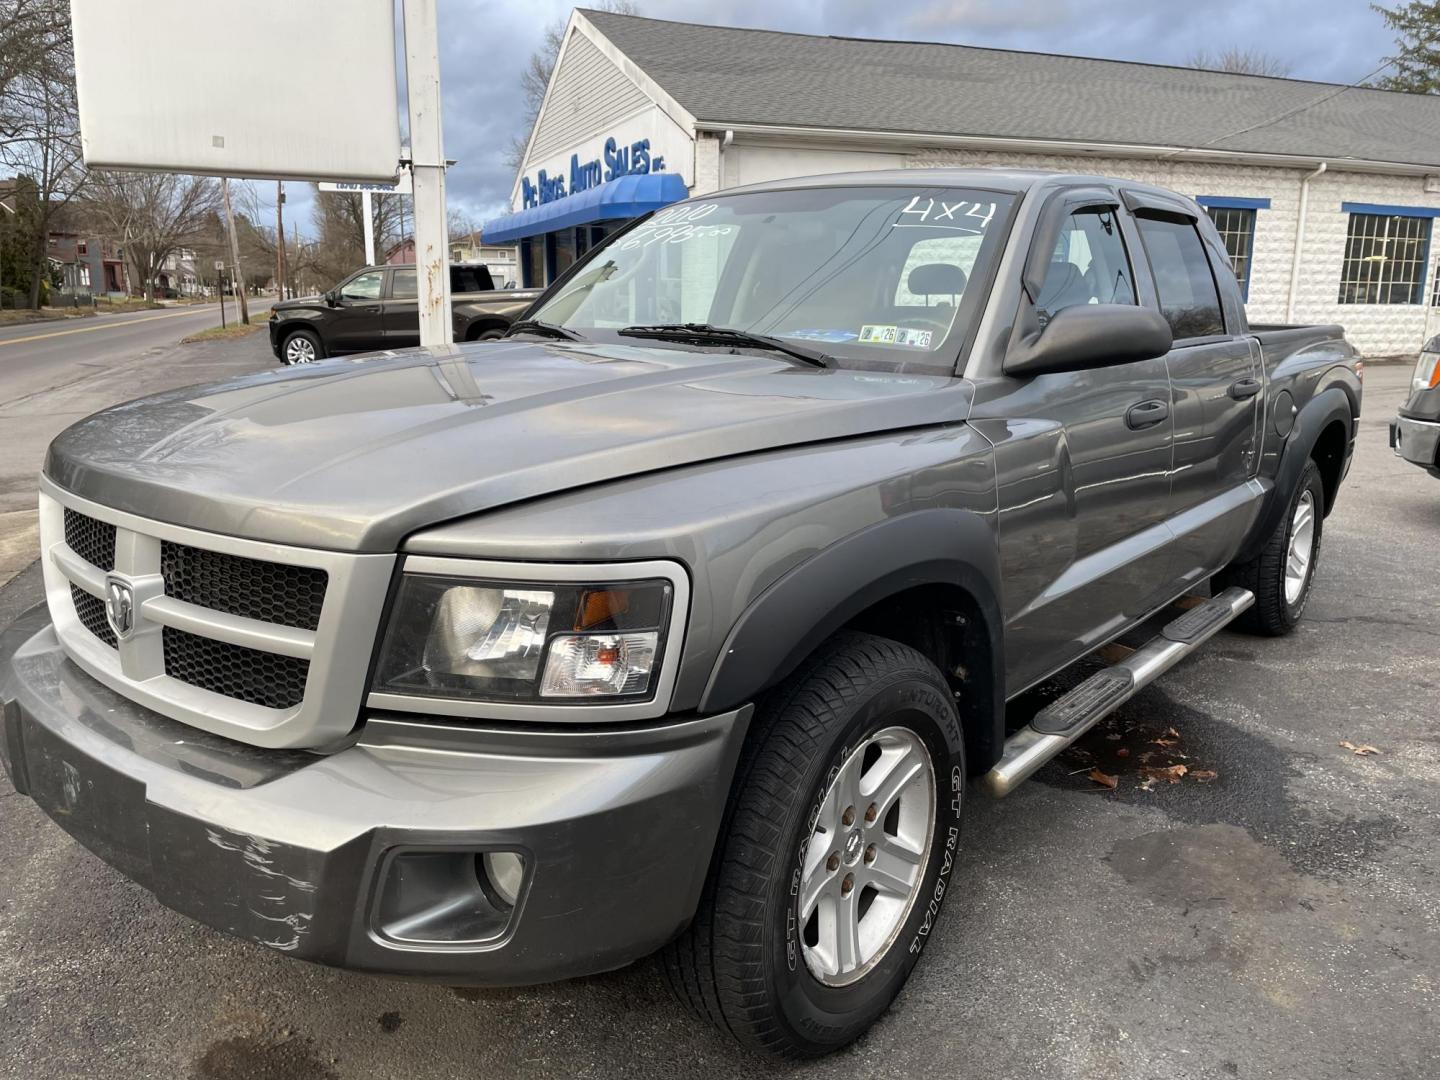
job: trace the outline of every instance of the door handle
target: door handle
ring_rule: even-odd
[[[1262,389],[1261,381],[1252,377],[1246,377],[1238,380],[1230,385],[1227,392],[1229,397],[1236,400],[1242,400],[1250,398],[1260,393]]]
[[[378,313],[382,310],[380,306],[368,306],[361,309],[364,313]]]
[[[1156,399],[1135,404],[1128,409],[1125,416],[1125,420],[1128,427],[1134,430],[1139,430],[1153,426],[1165,420],[1169,414],[1169,407],[1167,403],[1161,400]]]

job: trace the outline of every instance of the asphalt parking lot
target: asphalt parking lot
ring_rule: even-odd
[[[889,1015],[857,1045],[825,1062],[785,1069],[751,1061],[670,1003],[651,964],[565,984],[511,991],[462,991],[320,969],[221,936],[173,914],[79,847],[0,779],[0,1078],[19,1080],[85,1076],[249,1078],[613,1077],[755,1076],[1047,1078],[1431,1078],[1440,1073],[1440,579],[1440,482],[1391,456],[1385,430],[1410,376],[1408,366],[1371,366],[1357,459],[1326,531],[1317,587],[1303,627],[1290,639],[1264,640],[1227,632],[1135,699],[1019,793],[997,804],[972,789],[952,896],[922,964]],[[0,626],[39,595],[33,568],[0,591]],[[1088,779],[1091,767],[1117,779],[1113,790]]]

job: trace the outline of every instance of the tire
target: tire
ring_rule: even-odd
[[[1320,556],[1323,533],[1325,499],[1324,490],[1317,465],[1312,460],[1307,463],[1283,516],[1254,559],[1232,564],[1216,577],[1217,590],[1233,586],[1249,589],[1256,597],[1254,605],[1232,624],[1238,629],[1264,636],[1283,636],[1293,631],[1300,621],[1309,598]],[[1307,521],[1310,529],[1309,554],[1298,574],[1294,573],[1296,552],[1292,548],[1292,541],[1303,539]]]
[[[686,1007],[759,1056],[808,1059],[834,1051],[859,1037],[888,1008],[919,958],[946,895],[956,854],[966,772],[960,722],[951,692],[941,673],[919,652],[887,639],[848,631],[832,639],[760,705],[742,757],[727,817],[698,912],[690,928],[662,952],[661,962],[672,992]],[[891,805],[868,822],[861,804],[885,787],[875,779],[912,775]],[[909,897],[877,892],[870,879],[886,868],[904,874]],[[842,910],[859,910],[858,932],[848,949],[833,932]],[[839,806],[858,794],[848,828]],[[827,841],[817,828],[826,821],[840,824]],[[904,845],[910,860],[894,861]],[[855,963],[842,971],[846,952]]]
[[[280,352],[281,363],[286,366],[292,366],[310,363],[325,358],[326,354],[323,344],[318,336],[314,332],[307,329],[297,329],[289,333],[282,341]]]
[[[477,335],[474,340],[481,341],[498,340],[504,337],[505,331],[501,329],[492,329],[481,332]]]

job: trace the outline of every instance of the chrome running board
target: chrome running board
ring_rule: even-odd
[[[1095,674],[1043,709],[1031,722],[1006,740],[1001,759],[983,778],[984,788],[997,799],[1009,794],[1040,767],[1076,741],[1095,724],[1198,647],[1254,604],[1254,595],[1246,589],[1231,588],[1183,613],[1164,627],[1157,636],[1119,662]]]

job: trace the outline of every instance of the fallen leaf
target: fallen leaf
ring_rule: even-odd
[[[1382,753],[1379,749],[1373,746],[1366,744],[1355,744],[1348,741],[1340,741],[1339,746],[1348,750],[1358,756],[1368,756]]]
[[[1165,737],[1169,738],[1180,739],[1182,735],[1173,727],[1169,727],[1165,733]]]
[[[1166,780],[1171,783],[1177,783],[1189,771],[1187,766],[1180,764],[1164,767],[1147,767],[1142,771],[1149,780]]]
[[[1152,744],[1160,746],[1164,748],[1171,748],[1177,746],[1179,741],[1178,738],[1164,737],[1150,740]]]
[[[1218,774],[1213,770],[1190,770],[1189,775],[1195,780],[1202,783],[1206,783],[1215,780]]]
[[[1153,790],[1154,779],[1148,777],[1142,781],[1139,786],[1139,790],[1148,792]]]
[[[1104,773],[1097,768],[1091,770],[1088,774],[1088,778],[1097,783],[1107,788],[1113,789],[1117,787],[1118,783],[1118,777]]]
[[[1115,756],[1119,758],[1128,758],[1130,754],[1130,749],[1122,747],[1115,751]]]

